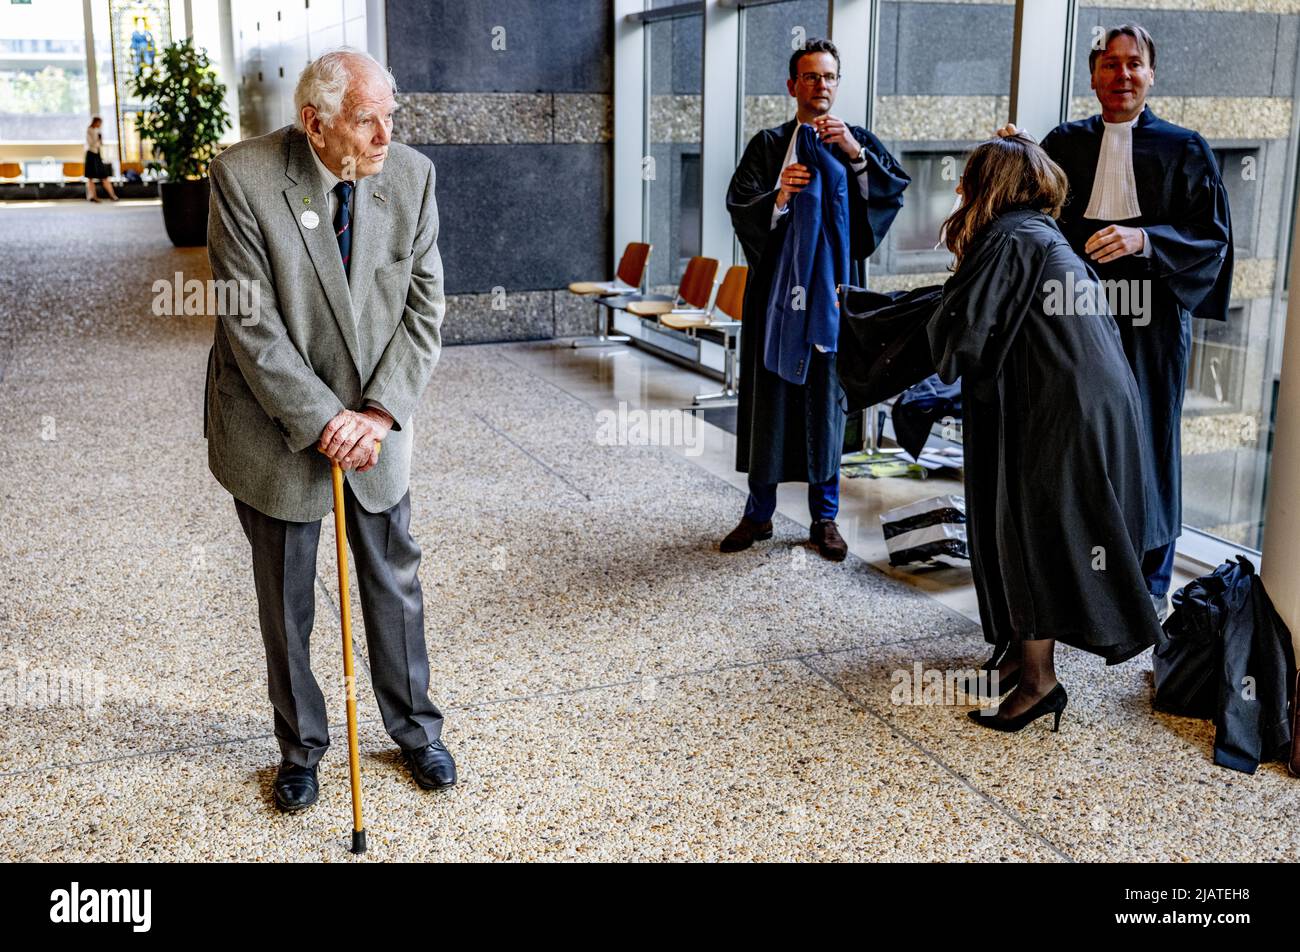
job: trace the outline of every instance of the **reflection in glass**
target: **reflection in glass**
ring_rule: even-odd
[[[737,160],[751,137],[760,130],[780,125],[795,116],[795,100],[787,91],[788,63],[791,53],[809,40],[827,37],[829,29],[827,0],[790,0],[790,2],[746,8],[741,11],[741,36],[742,70],[740,87],[742,118]],[[862,50],[842,52],[842,71],[862,77],[865,70],[865,44]]]
[[[1006,3],[928,3],[911,0],[882,0],[879,5],[879,38],[872,130],[898,158],[913,180],[906,193],[904,205],[887,240],[871,259],[870,285],[885,290],[943,283],[952,256],[935,248],[942,223],[954,206],[956,185],[969,149],[992,135],[1008,116],[1014,6]]]
[[[691,256],[700,254],[701,169],[700,158],[702,111],[702,16],[696,15],[648,23],[644,28],[648,138],[642,164],[644,214],[643,239],[654,246],[646,269],[651,290],[669,291],[675,288]]]

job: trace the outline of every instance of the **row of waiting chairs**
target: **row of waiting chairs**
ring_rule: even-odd
[[[62,166],[62,172],[65,182],[85,179],[85,167],[83,162],[64,162]],[[13,180],[21,178],[23,174],[22,166],[16,162],[0,162],[0,181]],[[121,168],[122,176],[131,170],[143,175],[143,164],[138,162],[124,162]]]
[[[574,347],[607,345],[628,342],[628,337],[609,334],[612,311],[618,310],[692,336],[699,331],[716,332],[724,338],[724,388],[720,393],[696,395],[695,404],[713,400],[733,400],[737,394],[737,347],[748,268],[741,266],[730,267],[714,295],[715,279],[720,263],[715,259],[699,256],[691,258],[678,286],[675,297],[639,293],[652,245],[633,241],[625,249],[614,280],[575,282],[568,287],[572,293],[596,298],[599,315],[597,335],[574,341]]]

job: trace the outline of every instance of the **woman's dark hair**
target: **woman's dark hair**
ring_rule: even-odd
[[[837,48],[829,39],[814,39],[805,43],[803,47],[794,51],[789,59],[789,77],[791,81],[796,81],[798,77],[798,65],[801,58],[808,55],[818,53],[828,53],[833,56],[836,63],[836,72],[838,76],[841,69],[840,59]]]
[[[1089,56],[1089,73],[1093,72],[1097,59],[1104,54],[1113,40],[1120,36],[1129,36],[1145,49],[1149,69],[1154,70],[1156,66],[1156,50],[1153,38],[1145,28],[1136,24],[1123,24],[1109,29],[1105,35],[1104,41],[1099,48],[1091,49]]]
[[[962,204],[944,222],[945,245],[955,255],[957,267],[980,232],[1001,214],[1014,208],[1026,206],[1038,209],[1054,218],[1058,216],[1067,196],[1068,182],[1065,173],[1030,137],[1019,135],[990,139],[976,147],[969,156],[961,180]]]

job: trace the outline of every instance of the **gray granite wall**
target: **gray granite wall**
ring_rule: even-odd
[[[612,212],[611,132],[612,74],[612,6],[609,0],[387,0],[388,60],[400,90],[394,137],[426,153],[437,165],[442,253],[449,301],[443,336],[447,344],[542,338],[591,331],[595,317],[564,289],[570,281],[610,277],[614,266],[609,253]]]

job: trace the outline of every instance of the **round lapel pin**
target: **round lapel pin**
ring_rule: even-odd
[[[306,210],[301,213],[300,219],[303,226],[308,229],[315,229],[320,224],[320,219],[316,212],[310,210]]]

